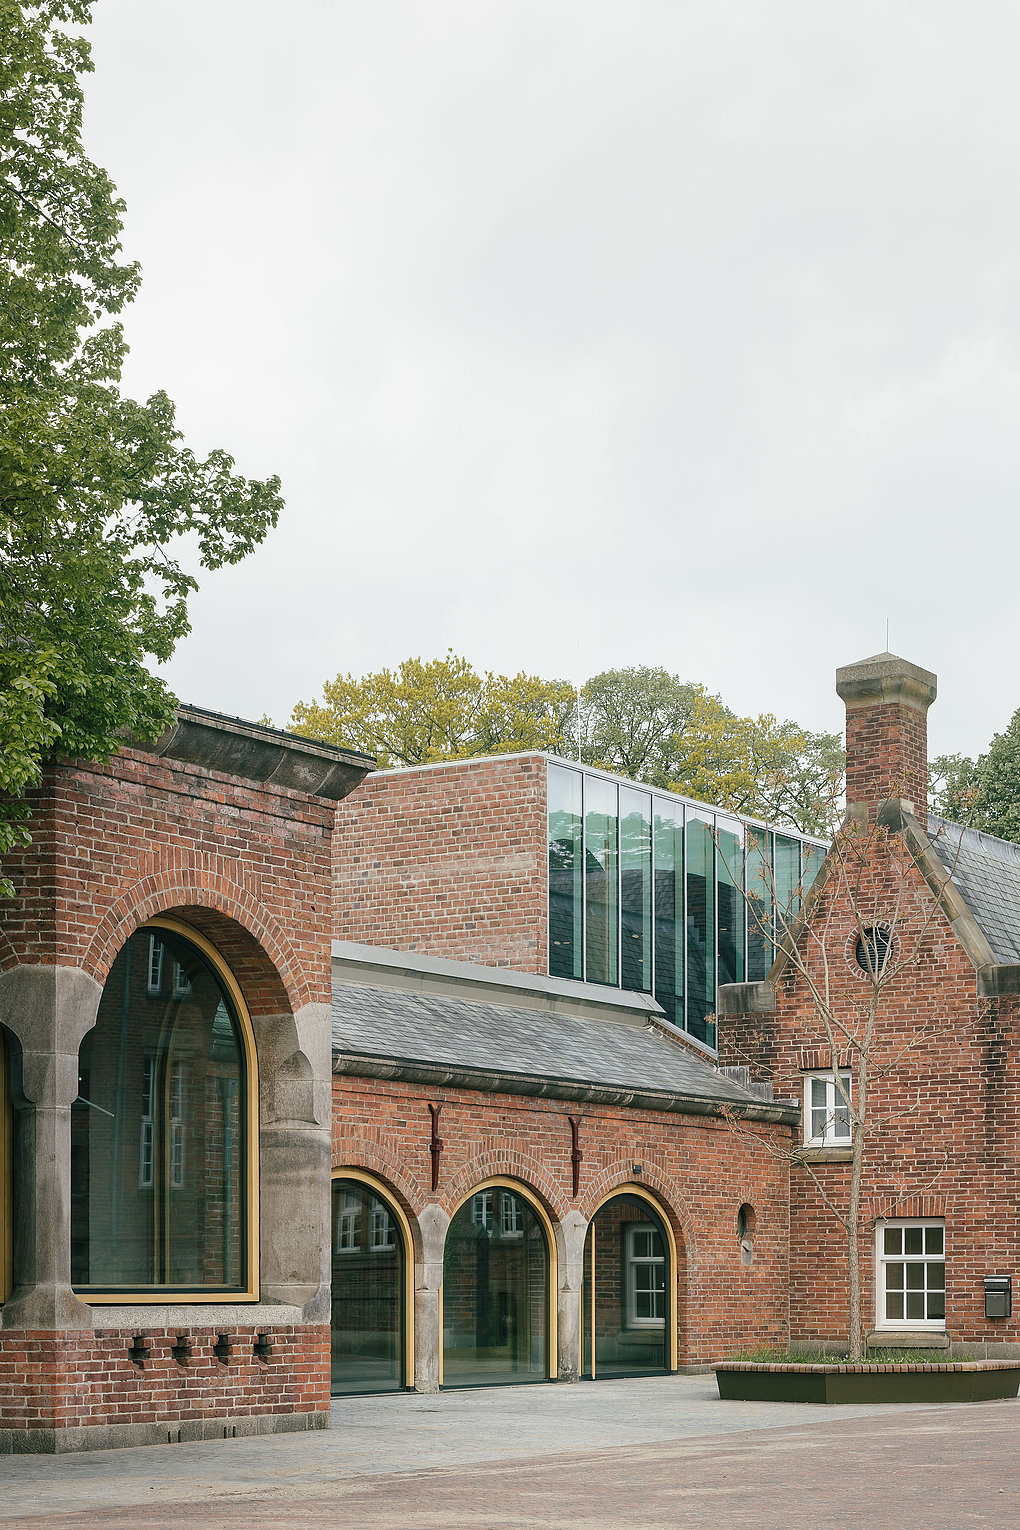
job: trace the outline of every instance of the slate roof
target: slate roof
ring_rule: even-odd
[[[987,939],[998,961],[1005,964],[1020,964],[1020,845],[929,815],[929,832],[934,835],[933,848]]]
[[[761,1104],[761,1100],[721,1074],[682,1044],[651,1028],[589,1017],[569,1017],[541,1011],[391,988],[337,982],[333,990],[333,1045],[335,1060],[346,1052],[409,1063],[426,1064],[624,1090],[670,1093],[721,1102]]]

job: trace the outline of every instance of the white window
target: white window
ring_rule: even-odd
[[[522,1209],[518,1198],[511,1193],[501,1193],[501,1232],[504,1237],[516,1237],[523,1235],[523,1226]]]
[[[342,1192],[337,1218],[335,1243],[334,1248],[337,1253],[357,1251],[359,1247],[357,1241],[357,1223],[360,1206],[360,1196],[350,1192]]]
[[[942,1223],[905,1221],[880,1224],[877,1230],[877,1328],[945,1327],[945,1229]]]
[[[372,1205],[369,1238],[369,1247],[374,1250],[391,1250],[394,1246],[392,1223],[389,1211],[379,1201],[373,1201]]]
[[[154,935],[149,936],[149,954],[147,984],[147,990],[150,995],[159,995],[162,985],[163,959],[164,949],[162,941]]]
[[[472,1197],[471,1216],[472,1225],[491,1230],[493,1223],[493,1196],[491,1191],[478,1192]]]
[[[184,969],[179,961],[173,960],[173,997],[177,1000],[191,993],[191,981],[187,976]]]
[[[154,1132],[156,1061],[154,1056],[145,1056],[143,1064],[142,1105],[140,1132],[139,1184],[143,1188],[152,1187],[154,1167]]]
[[[172,1065],[170,1082],[169,1178],[171,1188],[181,1188],[185,1181],[185,1117],[186,1083],[185,1063],[176,1061]]]
[[[804,1080],[804,1135],[806,1144],[820,1146],[849,1145],[851,1138],[850,1103],[851,1093],[851,1076],[848,1071],[807,1074]]]
[[[660,1234],[657,1229],[645,1223],[626,1228],[626,1273],[628,1325],[632,1327],[663,1327],[665,1320],[665,1255]]]

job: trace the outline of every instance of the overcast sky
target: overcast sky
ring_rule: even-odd
[[[129,392],[168,390],[193,448],[227,447],[247,476],[280,473],[288,508],[263,549],[235,569],[207,575],[193,605],[193,632],[165,673],[183,700],[286,725],[294,701],[316,696],[324,679],[458,650],[483,668],[571,676],[626,665],[656,665],[703,683],[741,713],[771,711],[815,728],[841,726],[834,667],[890,646],[939,674],[931,746],[977,753],[1020,704],[1016,596],[1020,547],[1020,6],[1008,3],[623,0],[358,0],[99,0],[92,35],[96,72],[87,87],[86,143],[128,202],[125,249],[144,266],[142,294],[127,316]]]

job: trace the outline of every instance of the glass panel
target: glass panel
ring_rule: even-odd
[[[944,1264],[940,1263],[932,1263],[927,1266],[927,1284],[929,1289],[938,1290],[944,1289],[945,1281],[945,1269]]]
[[[655,996],[667,1019],[682,1028],[684,1021],[683,859],[683,807],[656,796],[654,827],[654,872]]]
[[[652,986],[652,912],[652,831],[650,794],[620,788],[621,923],[622,927],[621,970],[621,986],[627,990],[649,992]]]
[[[766,851],[766,831],[750,825],[747,829],[747,846],[745,867],[747,938],[747,977],[749,981],[764,980],[773,961],[772,930],[772,879]]]
[[[7,1044],[3,1029],[0,1027],[0,1304],[8,1298],[12,1283],[13,1248],[12,1168],[10,1153],[12,1142],[12,1110],[10,1092],[10,1077]]]
[[[112,967],[100,1003],[96,1026],[85,1037],[79,1050],[79,1095],[72,1109],[71,1254],[73,1284],[107,1289],[243,1290],[246,1284],[245,1237],[246,1082],[243,1040],[230,997],[219,977],[194,944],[168,931],[140,930],[129,940]]]
[[[940,1226],[930,1226],[924,1229],[925,1235],[924,1242],[926,1254],[942,1254],[944,1250],[944,1228]]]
[[[686,887],[687,973],[688,977],[687,1028],[695,1037],[714,1046],[714,1025],[705,1018],[715,1011],[715,849],[711,819],[689,809],[687,827]]]
[[[448,1231],[444,1264],[443,1311],[444,1333],[444,1385],[454,1387],[543,1379],[547,1374],[548,1253],[542,1223],[531,1205],[514,1191],[501,1192],[501,1217],[476,1219],[471,1208],[483,1198],[474,1195],[455,1215]]]
[[[842,1090],[834,1083],[833,1087],[834,1101],[834,1134],[837,1139],[849,1140],[851,1135],[849,1106],[846,1102],[850,1095],[850,1074],[838,1075],[842,1082]]]
[[[915,1226],[904,1228],[904,1252],[908,1255],[920,1255],[923,1251],[923,1228]]]
[[[744,902],[741,890],[743,859],[743,836],[740,824],[720,818],[717,824],[716,842],[717,846],[718,910],[718,984],[744,981]]]
[[[825,847],[801,841],[801,862],[802,866],[801,881],[802,895],[807,894],[821,870],[824,863],[826,852]]]
[[[906,1298],[906,1320],[924,1320],[926,1313],[926,1303],[923,1291],[908,1291]]]
[[[925,1285],[925,1266],[920,1263],[911,1263],[906,1265],[906,1286],[908,1290],[923,1290]]]
[[[897,1294],[891,1292],[887,1295],[886,1306],[886,1319],[891,1320],[902,1320],[904,1315],[904,1299],[902,1293]]]
[[[549,970],[552,975],[577,979],[583,978],[582,920],[583,916],[582,798],[582,773],[549,764],[548,769],[549,818],[548,823],[549,886]]]
[[[777,936],[781,937],[784,927],[788,927],[799,910],[800,900],[797,891],[800,879],[800,842],[777,833],[774,837],[774,878],[777,909]]]
[[[367,1186],[357,1181],[334,1180],[332,1207],[332,1353],[331,1382],[334,1395],[399,1389],[404,1384],[404,1307],[405,1249],[396,1215]]]
[[[930,1320],[945,1320],[945,1303],[944,1292],[939,1291],[929,1293],[927,1300],[927,1315]]]
[[[886,1285],[891,1290],[901,1290],[904,1286],[904,1276],[905,1266],[901,1263],[894,1263],[886,1266]]]
[[[884,1252],[888,1255],[902,1254],[902,1229],[897,1227],[885,1227],[884,1232]]]
[[[586,977],[589,982],[616,984],[618,971],[618,868],[617,789],[615,784],[589,775],[585,782],[586,885]]]
[[[666,1342],[667,1282],[672,1277],[665,1254],[668,1244],[658,1220],[645,1200],[623,1194],[614,1198],[597,1212],[587,1236],[584,1261],[586,1281],[582,1296],[585,1374],[591,1374],[593,1304],[591,1274],[594,1262],[595,1377],[643,1374],[668,1370]]]

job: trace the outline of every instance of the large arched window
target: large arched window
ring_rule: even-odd
[[[369,1176],[355,1170],[345,1170],[334,1176],[332,1190],[332,1262],[331,1388],[334,1395],[396,1390],[413,1384],[413,1272],[409,1223],[401,1210]]]
[[[0,1026],[0,1304],[9,1297],[13,1282],[13,1220],[12,1199],[13,1113],[11,1102],[9,1051],[3,1030]]]
[[[155,1293],[200,1300],[257,1296],[256,1235],[257,1075],[251,1026],[238,987],[212,947],[195,932],[168,920],[138,929],[118,955],[104,989],[95,1026],[84,1038],[79,1053],[79,1095],[72,1110],[71,1246],[72,1284],[89,1301],[150,1299]]]
[[[582,1293],[583,1375],[593,1378],[661,1373],[676,1370],[676,1248],[669,1225],[644,1187],[630,1186],[612,1193],[596,1210],[586,1236]]]
[[[448,1386],[480,1386],[545,1379],[556,1375],[555,1245],[548,1217],[538,1201],[524,1186],[508,1179],[494,1179],[481,1183],[455,1212],[446,1237],[442,1306],[443,1320],[443,1385]]]

